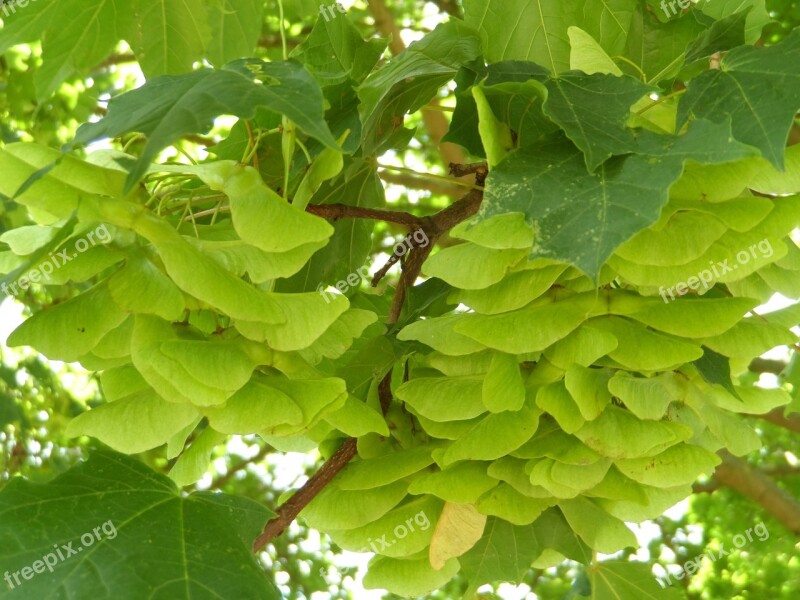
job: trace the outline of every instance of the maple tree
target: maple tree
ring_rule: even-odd
[[[573,561],[581,566],[570,594],[595,598],[684,597],[679,585],[662,590],[646,563],[599,557],[639,546],[628,524],[654,519],[697,490],[702,475],[761,500],[769,514],[796,535],[800,530],[800,505],[769,479],[743,484],[744,458],[763,447],[753,415],[796,430],[796,360],[780,371],[779,386],[756,386],[759,356],[776,347],[796,347],[800,303],[766,313],[760,307],[776,294],[800,298],[800,249],[792,236],[800,220],[800,73],[800,33],[792,26],[765,35],[777,22],[763,1],[704,0],[672,13],[653,0],[469,0],[435,3],[449,17],[406,47],[392,9],[379,0],[357,9],[322,12],[314,1],[211,0],[17,3],[0,28],[0,50],[36,68],[11,83],[31,91],[38,125],[19,137],[25,106],[11,107],[0,153],[0,189],[5,207],[0,264],[3,288],[35,309],[7,341],[98,373],[103,401],[71,419],[63,435],[92,437],[108,447],[44,484],[15,477],[0,490],[0,560],[22,567],[107,520],[116,524],[115,535],[65,568],[0,589],[0,596],[131,598],[281,597],[255,556],[299,519],[348,551],[375,551],[363,583],[408,597],[456,586],[469,598],[485,583],[522,582],[527,574]],[[217,452],[233,435],[258,435],[271,453],[318,450],[325,461],[302,487],[271,501],[194,490]],[[419,203],[387,198],[386,185],[429,194]],[[417,152],[437,175],[389,164]],[[169,461],[168,478],[134,457],[151,452]],[[119,65],[140,66],[142,85],[120,85]],[[365,36],[360,17],[371,17],[379,35]],[[69,105],[68,87],[81,88],[83,104]],[[102,228],[110,237],[90,246],[85,240]],[[362,269],[383,260],[369,282]],[[74,120],[67,140],[58,126],[68,119]]]

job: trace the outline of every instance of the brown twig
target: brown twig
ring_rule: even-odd
[[[742,459],[738,458],[724,450],[719,453],[722,458],[722,463],[718,465],[710,483],[729,487],[757,503],[780,522],[794,535],[800,535],[800,504],[796,499],[783,489],[765,473]],[[703,489],[696,487],[693,491],[714,491],[713,485],[706,485]]]
[[[263,532],[254,542],[253,551],[258,552],[274,538],[278,536],[294,521],[297,516],[328,484],[357,453],[357,438],[349,438],[342,445],[302,487],[290,498],[277,509],[277,516],[268,522]]]
[[[336,220],[344,218],[358,219],[377,220],[404,225],[414,228],[419,228],[422,223],[422,219],[409,213],[394,211],[366,208],[341,204],[324,204],[322,205],[311,205],[307,206],[306,211],[321,217],[332,220]]]

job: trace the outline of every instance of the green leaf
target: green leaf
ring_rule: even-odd
[[[120,37],[125,37],[118,29],[123,26],[119,15],[121,11],[130,10],[127,6],[121,6],[117,0],[101,0],[89,4],[76,0],[65,0],[53,4],[49,23],[57,23],[59,27],[47,27],[47,35],[42,35],[43,43],[41,68],[36,70],[34,77],[38,100],[45,100],[75,71],[87,71],[94,67],[113,51]]]
[[[545,549],[553,549],[574,560],[587,562],[591,553],[581,541],[577,539],[559,512],[554,509],[546,511],[534,523],[524,526],[515,526],[501,519],[491,517],[487,522],[483,538],[468,552],[458,560],[470,584],[464,598],[469,598],[482,584],[499,581],[520,583],[533,562],[538,558]]]
[[[567,32],[568,27],[577,21],[581,5],[577,0],[544,0],[534,3],[523,0],[464,0],[465,22],[481,32],[484,54],[488,62],[495,63],[507,60],[529,61],[545,66],[555,74],[569,69],[569,46]]]
[[[585,154],[586,165],[591,172],[613,155],[622,155],[631,152],[635,143],[632,131],[625,127],[633,104],[649,92],[655,89],[633,78],[602,74],[566,73],[547,82],[548,96],[544,103],[544,113],[560,126],[577,147]],[[603,106],[603,111],[598,114],[596,106]]]
[[[469,582],[465,598],[471,597],[482,584],[498,581],[520,583],[531,564],[544,550],[536,533],[535,523],[527,526],[516,526],[502,519],[492,517],[487,520],[483,537],[464,555],[459,558],[459,563]]]
[[[104,137],[115,137],[127,132],[136,131],[147,135],[147,144],[126,180],[126,191],[130,191],[144,174],[159,152],[187,134],[205,132],[210,129],[214,118],[222,114],[230,114],[243,118],[252,118],[259,107],[279,112],[295,122],[300,129],[332,148],[337,148],[336,142],[323,119],[323,97],[320,88],[303,66],[293,61],[268,63],[252,59],[233,63],[220,70],[203,69],[179,76],[163,76],[150,81],[139,88],[111,100],[107,116],[96,123],[85,124],[80,127],[70,148]],[[253,82],[253,77],[266,79],[267,83]],[[137,109],[144,105],[149,106],[146,114]]]
[[[693,363],[704,380],[710,384],[718,384],[735,397],[738,397],[738,393],[734,387],[731,376],[730,363],[729,359],[705,346],[703,346],[703,356]]]
[[[165,75],[174,75],[190,71],[194,62],[200,59],[211,37],[209,5],[201,0],[159,0],[152,2],[141,0],[133,0],[133,6],[127,9],[132,11],[130,22],[130,29],[124,36],[129,42],[145,75],[149,78]],[[141,23],[147,23],[148,27],[143,27]]]
[[[587,2],[583,4],[583,11],[581,25],[588,34],[592,36],[609,55],[613,56],[623,54],[626,40],[628,39],[634,13],[639,4],[636,0],[603,0],[599,2]]]
[[[784,169],[784,150],[795,115],[800,107],[800,75],[794,67],[800,60],[800,32],[795,31],[779,43],[765,48],[741,47],[726,53],[722,59],[720,69],[707,71],[689,83],[687,92],[681,99],[679,106],[678,126],[685,124],[690,116],[719,123],[731,117],[733,135],[737,141],[758,147],[764,157],[779,169]]]
[[[686,595],[678,588],[670,587],[665,589],[660,586],[652,573],[649,565],[633,561],[612,560],[599,562],[588,569],[592,600],[663,600],[682,600]]]
[[[393,119],[417,110],[432,99],[440,87],[452,79],[462,64],[469,63],[480,55],[480,38],[474,30],[458,20],[451,20],[439,26],[421,40],[412,44],[392,61],[369,76],[360,87],[358,92],[361,103],[359,110],[363,124],[362,141],[364,153],[371,153],[379,148],[385,140],[394,130]]]
[[[267,579],[252,552],[252,543],[272,514],[259,503],[245,498],[207,493],[182,494],[169,479],[152,471],[139,461],[109,452],[96,452],[88,460],[45,484],[35,484],[17,477],[0,491],[0,539],[15,540],[0,549],[0,560],[13,571],[41,560],[51,561],[54,565],[52,572],[42,573],[29,581],[22,580],[25,597],[44,598],[56,594],[65,597],[90,597],[102,600],[118,598],[120,588],[129,597],[146,598],[156,590],[164,597],[179,599],[214,599],[232,595],[243,598],[278,599],[280,594]],[[71,557],[66,549],[63,564],[56,553],[60,546],[69,546],[77,555]],[[219,572],[237,575],[220,577]]]
[[[530,256],[570,262],[596,280],[602,266],[614,250],[634,234],[658,220],[661,209],[667,202],[669,188],[681,175],[684,160],[712,163],[732,161],[752,155],[752,149],[728,142],[731,133],[727,125],[716,126],[708,122],[697,122],[682,136],[664,136],[641,132],[638,141],[638,154],[608,159],[594,175],[587,172],[582,152],[561,137],[551,138],[547,143],[518,150],[510,155],[490,173],[480,216],[484,218],[500,213],[522,212],[529,222],[536,225],[538,234]],[[584,241],[576,245],[576,239]]]
[[[749,44],[755,44],[762,34],[763,27],[772,20],[764,0],[713,0],[700,0],[697,6],[703,13],[717,19],[724,19],[730,16],[746,16],[745,42]]]
[[[206,55],[211,63],[218,68],[233,60],[253,55],[261,32],[261,27],[263,20],[264,4],[259,0],[222,0],[207,4],[209,22],[211,29],[211,38],[206,51]]]
[[[299,46],[289,55],[301,61],[323,86],[334,85],[350,79],[356,83],[361,83],[377,63],[387,44],[385,40],[375,39],[364,41],[355,26],[347,18],[325,19],[319,18],[311,32]]]
[[[635,9],[623,55],[632,59],[636,68],[632,68],[626,63],[622,64],[623,71],[637,77],[642,76],[646,82],[654,84],[674,78],[683,66],[686,47],[704,31],[703,26],[691,15],[686,15],[663,24],[647,7],[645,3],[639,1]]]

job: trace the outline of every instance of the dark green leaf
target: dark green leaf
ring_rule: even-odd
[[[733,135],[738,141],[757,147],[770,162],[780,169],[784,167],[784,150],[795,115],[800,107],[800,72],[797,67],[800,62],[800,30],[796,30],[779,44],[765,48],[743,47],[735,49],[724,56],[719,70],[710,70],[691,82],[679,105],[678,126],[686,123],[690,116],[707,119],[718,123],[732,117]]]
[[[336,148],[337,144],[323,119],[323,98],[321,90],[308,72],[296,61],[266,63],[255,60],[235,62],[223,69],[215,71],[204,69],[186,75],[161,77],[147,83],[140,88],[122,95],[111,101],[108,115],[97,123],[86,124],[80,127],[71,147],[105,137],[114,137],[127,132],[137,131],[149,136],[144,152],[126,181],[126,190],[130,190],[143,175],[159,151],[173,143],[183,135],[208,131],[215,117],[225,114],[232,114],[242,118],[251,118],[259,106],[286,115],[304,131],[332,148]],[[268,83],[261,84],[253,80],[253,75],[266,79]]]
[[[43,560],[53,565],[52,572],[44,568],[30,580],[21,579],[20,592],[9,597],[32,598],[92,598],[98,600],[124,598],[215,600],[222,598],[278,599],[281,595],[266,578],[250,549],[252,542],[272,514],[261,505],[248,499],[209,493],[197,493],[184,497],[169,479],[155,473],[135,459],[109,452],[98,452],[86,461],[46,484],[34,484],[20,478],[12,480],[0,493],[0,561],[12,574]],[[56,552],[71,544],[73,556],[64,548],[62,562]],[[4,582],[0,589],[0,598],[10,591]]]

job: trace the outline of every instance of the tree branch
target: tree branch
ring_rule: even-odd
[[[321,217],[332,220],[336,220],[344,218],[357,219],[379,220],[404,225],[413,228],[420,228],[422,224],[422,219],[409,213],[404,212],[365,208],[340,204],[323,204],[319,205],[308,205],[306,211]]]
[[[800,415],[794,414],[787,416],[784,415],[784,408],[781,407],[764,414],[759,414],[747,415],[755,418],[759,418],[794,432],[800,432]]]
[[[697,492],[712,492],[720,486],[727,486],[759,504],[795,535],[800,536],[800,503],[788,493],[777,485],[768,475],[743,460],[732,455],[726,451],[721,451],[722,462],[716,469],[711,484],[696,486],[692,489]],[[712,484],[717,483],[717,488]]]
[[[750,362],[748,369],[752,372],[757,373],[769,373],[777,375],[780,375],[787,365],[784,361],[760,358],[757,358]]]
[[[263,532],[254,542],[253,551],[258,552],[270,541],[281,534],[294,521],[297,516],[319,492],[327,486],[331,481],[357,453],[357,438],[349,438],[297,492],[277,509],[277,516],[268,522]]]

